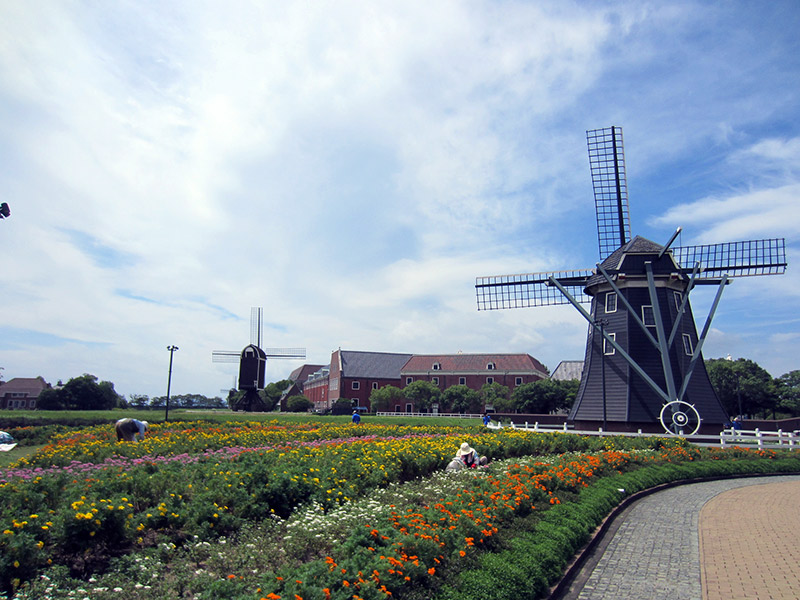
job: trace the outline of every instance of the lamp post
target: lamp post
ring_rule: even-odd
[[[168,421],[169,405],[170,396],[171,380],[173,357],[174,352],[179,349],[176,345],[171,345],[167,347],[170,353],[169,371],[168,378],[168,383],[166,400],[165,421]]]

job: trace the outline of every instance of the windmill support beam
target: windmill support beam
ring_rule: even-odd
[[[676,389],[669,353],[669,347],[657,295],[652,265],[652,261],[646,261],[645,266],[652,310],[656,326],[657,336],[662,367],[668,394],[670,401],[677,398]]]
[[[678,399],[682,401],[697,362],[702,356],[702,348],[710,328],[712,320],[721,299],[722,292],[729,281],[726,274],[724,275],[718,289],[701,334],[694,349],[692,358],[685,374],[679,394]]]
[[[602,335],[605,340],[610,343],[629,365],[648,385],[656,394],[666,402],[672,401],[669,397],[660,387],[636,362],[620,345],[603,330]],[[600,327],[595,322],[590,313],[587,312],[579,302],[572,297],[565,287],[560,284],[554,277],[550,277],[550,283],[558,288],[562,293],[596,331],[600,331]]]
[[[643,322],[637,313],[637,312],[631,305],[625,296],[619,288],[614,282],[606,270],[598,263],[596,266],[599,272],[601,273],[617,295],[617,299],[624,305],[629,314],[640,327],[648,339],[656,349],[660,348],[659,343],[652,335]]]
[[[698,261],[694,267],[690,280],[684,293],[682,301],[677,313],[669,339],[668,344],[671,347],[685,313],[688,303],[689,293],[693,290],[696,278],[700,271],[700,264]]]

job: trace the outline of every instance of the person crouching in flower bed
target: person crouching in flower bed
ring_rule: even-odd
[[[117,421],[115,427],[118,442],[123,440],[128,442],[144,440],[145,434],[149,429],[149,425],[147,421],[141,421],[130,418],[124,418]]]
[[[464,442],[456,453],[456,455],[448,465],[446,470],[451,471],[460,470],[466,468],[476,468],[480,466],[485,466],[488,462],[487,456],[479,456],[477,452],[466,442]]]

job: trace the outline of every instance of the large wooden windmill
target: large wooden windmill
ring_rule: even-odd
[[[266,408],[257,391],[265,387],[265,375],[267,359],[306,359],[306,348],[261,348],[263,316],[263,307],[251,307],[250,344],[241,351],[212,351],[212,362],[223,363],[239,363],[239,374],[238,389],[246,394],[231,406],[234,411],[241,410],[250,412],[255,411],[262,411]]]
[[[670,247],[680,232],[680,227],[664,246],[631,234],[622,133],[620,126],[586,131],[596,210],[600,258],[594,269],[482,277],[476,279],[478,310],[487,310],[571,303],[589,323],[584,366],[578,394],[568,419],[577,425],[614,422],[614,429],[658,428],[658,424],[671,434],[695,434],[702,424],[718,426],[729,420],[711,385],[702,359],[702,347],[724,288],[733,277],[782,274],[786,267],[784,239],[767,239],[694,246]],[[696,285],[717,285],[716,295],[702,331],[698,335],[688,296]],[[592,303],[588,312],[584,303]]]

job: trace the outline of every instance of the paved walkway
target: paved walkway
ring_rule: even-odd
[[[634,503],[618,516],[563,597],[568,600],[723,600],[800,599],[800,476],[781,476],[721,480],[674,487],[645,497]]]

